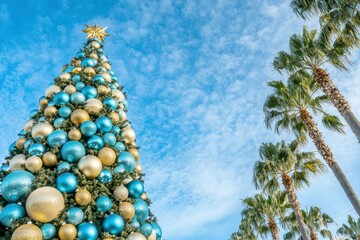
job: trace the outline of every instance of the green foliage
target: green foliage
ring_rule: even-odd
[[[358,240],[360,236],[360,218],[357,219],[357,220],[352,217],[353,216],[348,215],[348,224],[344,224],[337,230],[337,234],[345,238],[344,240]]]

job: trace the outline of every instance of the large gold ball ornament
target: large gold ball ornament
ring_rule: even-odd
[[[77,141],[81,139],[82,135],[80,131],[81,130],[75,129],[77,128],[72,128],[68,133],[68,138],[71,140],[75,140]]]
[[[147,240],[156,240],[157,237],[156,234],[155,230],[152,230],[151,234],[147,237]]]
[[[111,81],[111,77],[109,73],[106,72],[99,74],[104,78],[106,82],[110,83]]]
[[[47,153],[43,154],[42,159],[44,165],[48,167],[51,167],[57,165],[57,157],[54,153],[50,152],[45,152]]]
[[[45,92],[45,96],[48,98],[52,98],[53,95],[61,91],[61,88],[59,86],[55,85],[52,85],[48,87]]]
[[[64,89],[64,91],[70,95],[76,92],[76,89],[74,85],[67,85]]]
[[[139,151],[135,148],[129,148],[128,151],[129,152],[132,154],[136,161],[138,161],[140,156]]]
[[[136,170],[138,174],[141,174],[142,172],[142,167],[140,163],[137,163],[135,167]]]
[[[23,149],[24,145],[25,141],[26,143],[26,138],[19,138],[16,142],[16,147],[21,150]]]
[[[34,120],[30,119],[32,120],[28,120],[25,124],[24,127],[24,131],[27,133],[29,133],[31,130],[34,124]]]
[[[56,107],[52,106],[47,106],[49,107],[46,107],[44,111],[44,115],[47,117],[53,117],[57,115],[57,111],[58,111]]]
[[[127,199],[129,194],[128,190],[125,186],[121,185],[119,186],[117,186],[114,190],[114,194],[116,199],[122,201],[126,200]]]
[[[90,77],[92,77],[96,75],[96,73],[94,69],[95,68],[90,67],[86,67],[83,72],[84,72],[84,74]]]
[[[121,217],[125,220],[129,220],[133,218],[135,214],[135,210],[134,205],[128,202],[122,202],[119,206],[119,210]]]
[[[91,47],[94,47],[92,48],[97,49],[101,47],[101,46],[97,41],[93,41],[90,43]]]
[[[95,58],[94,59],[98,60],[98,55],[96,53],[92,53],[88,56],[91,58]]]
[[[42,232],[40,228],[33,224],[24,224],[17,227],[13,233],[12,232],[11,240],[42,240]]]
[[[115,151],[111,148],[107,147],[103,147],[98,153],[98,157],[103,165],[106,166],[112,166],[116,159],[116,155]]]
[[[107,70],[109,70],[107,71],[111,70],[111,65],[107,62],[103,62],[101,65]]]
[[[31,156],[26,160],[25,165],[26,169],[33,173],[36,172],[42,168],[43,162],[41,158],[37,156]]]
[[[110,118],[113,123],[119,122],[120,120],[120,119],[119,115],[115,112],[110,112],[108,115],[109,119]]]
[[[77,60],[75,63],[77,67],[75,67],[72,71],[73,74],[80,74],[82,70],[81,66],[80,68],[81,61],[78,62]]]
[[[134,131],[131,127],[127,127],[122,131],[121,135],[124,139],[126,143],[131,143],[135,141],[136,135]]]
[[[71,240],[75,239],[77,234],[77,230],[75,226],[71,224],[66,224],[61,226],[58,232],[58,237],[59,235],[60,240]]]
[[[119,102],[123,102],[125,100],[125,96],[124,95],[121,91],[117,89],[113,89],[111,92],[113,98],[114,98]]]
[[[84,206],[90,203],[92,199],[91,193],[88,190],[84,189],[80,189],[76,192],[75,197],[75,201],[78,205],[83,206]]]
[[[25,169],[26,157],[26,155],[22,154],[16,154],[10,161],[10,166],[9,164],[10,170],[10,171],[21,170]]]
[[[33,191],[29,196],[26,201],[26,209],[27,215],[32,219],[44,223],[50,222],[54,220],[61,212],[65,207],[64,203],[64,199],[60,191],[55,188],[51,187],[42,187]]]
[[[87,100],[84,106],[84,108],[88,113],[93,115],[94,114],[100,114],[101,110],[103,109],[103,105],[101,101],[99,99],[93,98]]]
[[[62,81],[68,81],[72,78],[71,77],[70,73],[65,72],[59,75],[59,79]]]
[[[78,163],[78,167],[85,176],[89,179],[93,179],[97,177],[100,173],[102,169],[102,164],[99,158],[93,155],[86,155],[80,159]]]
[[[32,128],[31,134],[33,138],[42,137],[46,137],[51,133],[55,130],[54,129],[52,125],[48,123],[42,122],[38,123]]]
[[[79,125],[86,121],[90,120],[90,117],[87,111],[80,109],[78,109],[73,112],[72,113],[70,117],[71,122],[76,125]]]
[[[97,92],[100,94],[106,94],[111,91],[110,90],[108,87],[107,87],[103,85],[99,85],[97,88]]]
[[[146,192],[145,192],[139,197],[143,200],[147,200],[148,198],[148,196]]]
[[[130,240],[147,240],[145,236],[143,234],[137,233],[133,232],[135,233],[132,233],[125,239]]]
[[[41,108],[45,108],[48,104],[48,99],[44,98],[42,98],[39,103]]]

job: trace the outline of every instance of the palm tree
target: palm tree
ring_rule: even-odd
[[[263,143],[260,147],[260,156],[261,160],[255,163],[253,180],[256,188],[262,188],[270,192],[280,188],[280,179],[284,187],[291,206],[295,214],[301,234],[304,240],[310,240],[309,236],[300,211],[300,205],[295,190],[310,184],[310,176],[325,172],[326,169],[319,159],[315,158],[315,154],[312,152],[299,152],[299,141],[293,141],[289,144],[287,144],[283,141],[277,144],[267,143]]]
[[[242,219],[238,231],[232,234],[230,240],[257,240],[257,238],[254,230],[248,220],[249,219]]]
[[[285,217],[286,210],[290,207],[285,192],[274,191],[266,196],[263,194],[257,194],[252,197],[249,197],[243,200],[244,208],[241,214],[242,214],[243,220],[254,229],[255,229],[260,236],[266,236],[269,232],[271,235],[273,240],[279,240],[279,230],[278,226],[277,221],[281,221],[281,219]]]
[[[295,34],[291,37],[289,42],[290,46],[290,53],[283,51],[279,52],[273,63],[274,68],[280,72],[284,70],[290,73],[305,70],[309,70],[312,72],[313,78],[319,85],[322,90],[344,118],[359,141],[360,141],[360,123],[352,111],[350,106],[333,82],[329,75],[322,67],[325,63],[329,63],[338,68],[343,69],[347,69],[346,65],[351,61],[348,59],[349,53],[348,45],[344,42],[336,41],[332,44],[327,44],[317,37],[316,30],[309,30],[304,26],[302,35]]]
[[[317,85],[312,81],[310,76],[305,72],[299,73],[299,72],[289,77],[289,82],[286,86],[282,81],[272,81],[267,84],[274,89],[273,94],[269,95],[264,104],[265,120],[266,126],[271,129],[273,126],[278,134],[281,130],[292,131],[299,138],[304,139],[306,135],[310,136],[314,143],[319,153],[323,158],[331,169],[338,180],[350,201],[357,212],[360,216],[360,203],[356,194],[346,176],[336,161],[331,150],[324,140],[322,134],[319,129],[311,114],[320,115],[324,126],[329,129],[341,132],[343,126],[337,117],[329,114],[323,109],[323,104],[327,102],[328,98],[322,95],[315,96]]]
[[[317,207],[312,206],[310,209],[302,210],[302,215],[305,223],[309,230],[310,234],[311,240],[318,240],[317,233],[319,233],[324,238],[333,239],[331,232],[328,229],[328,225],[335,222],[330,216],[323,212]],[[295,239],[298,234],[299,236],[299,229],[296,223],[296,218],[294,213],[292,213],[284,219],[285,224],[290,231],[284,235],[284,239],[287,240]]]
[[[337,234],[339,234],[341,236],[345,237],[345,240],[360,240],[360,219],[359,217],[356,221],[352,216],[349,215],[348,218],[348,225],[344,224],[338,229]]]

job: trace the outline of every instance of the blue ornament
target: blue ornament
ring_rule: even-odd
[[[67,162],[61,162],[57,167],[57,171],[61,173],[61,172],[65,172],[70,171],[71,167],[71,165]]]
[[[111,209],[112,207],[112,202],[110,198],[106,196],[101,196],[96,199],[96,205],[97,211],[101,212],[105,212]]]
[[[74,162],[78,162],[84,155],[85,157],[86,152],[84,147],[80,142],[76,141],[70,141],[63,145],[63,146],[61,150],[61,155],[62,159],[71,163]]]
[[[126,147],[125,146],[122,142],[116,142],[115,146],[114,144],[114,149],[119,152],[124,151],[125,151]]]
[[[84,95],[83,94],[79,92],[76,92],[72,94],[70,98],[70,102],[73,104],[84,104],[86,100]]]
[[[18,136],[25,137],[26,133],[24,129],[22,129],[18,134]]]
[[[42,235],[45,240],[49,240],[55,238],[56,234],[56,228],[53,224],[49,223],[46,223],[41,226]]]
[[[74,66],[68,65],[64,70],[63,72],[71,73],[74,68]]]
[[[134,204],[135,211],[135,215],[137,219],[140,223],[144,223],[145,222],[149,215],[149,208],[146,202],[140,199],[136,199],[136,200]]]
[[[151,224],[153,228],[154,232],[155,231],[157,238],[155,239],[160,240],[161,240],[162,235],[162,231],[160,227],[157,223],[153,222]]]
[[[132,180],[131,182],[127,184],[128,192],[129,190],[129,195],[135,198],[139,198],[144,192],[144,187],[142,182],[138,180]]]
[[[109,85],[110,89],[115,90],[113,89],[117,89],[117,86],[113,84],[111,84]]]
[[[37,110],[32,110],[30,113],[30,118],[33,119],[35,118],[38,112]]]
[[[111,75],[114,75],[114,72],[111,70],[110,70],[107,72]]]
[[[87,222],[83,222],[85,223],[80,224],[77,229],[77,236],[79,240],[96,240],[98,236],[98,231],[95,225],[92,224]]]
[[[67,132],[66,132],[62,130],[56,130],[54,131],[48,135],[47,140],[48,145],[52,147],[59,146],[61,146],[65,144],[68,140]]]
[[[128,109],[128,101],[125,99],[122,103],[123,105],[125,110]]]
[[[82,88],[81,92],[83,93],[87,101],[88,98],[89,99],[96,98],[97,94],[97,89],[95,87],[91,86],[84,86],[86,87]]]
[[[112,133],[106,133],[103,135],[104,143],[107,144],[112,147],[113,146],[116,144],[116,136]]]
[[[118,80],[119,79],[115,76],[112,76],[111,78],[112,80],[117,82]]]
[[[106,72],[106,68],[105,68],[102,66],[98,66],[96,69],[97,73],[99,73]]]
[[[132,154],[126,151],[121,151],[117,159],[118,163],[120,163],[124,165],[127,172],[130,173],[133,171],[136,165],[136,163],[135,159]]]
[[[76,83],[80,81],[81,81],[81,79],[80,75],[77,74],[72,76],[72,81]]]
[[[87,122],[82,123],[80,127],[80,129],[83,135],[89,137],[95,134],[97,130],[97,128],[96,124],[92,121],[85,121]]]
[[[70,107],[65,106],[61,107],[58,111],[58,115],[63,118],[67,118],[71,115],[72,111]]]
[[[14,141],[9,147],[9,152],[11,153],[15,153],[17,150],[16,144]]]
[[[38,143],[34,143],[34,144],[30,146],[28,151],[31,156],[42,156],[44,153],[46,149],[42,144]]]
[[[140,228],[141,224],[139,222],[136,218],[137,217],[134,217],[131,222],[131,226],[132,226],[136,228]]]
[[[121,130],[120,127],[116,126],[113,126],[111,131],[116,135],[119,135]]]
[[[113,177],[111,171],[110,171],[106,169],[105,169],[101,171],[98,177],[99,181],[102,183],[108,183],[112,181],[113,179]]]
[[[96,75],[93,79],[94,82],[101,85],[105,84],[105,79],[100,75]]]
[[[99,56],[99,59],[102,61],[100,62],[104,62],[108,61],[108,58],[106,56],[102,54],[102,55]]]
[[[95,135],[91,137],[87,142],[88,146],[90,149],[99,150],[102,148],[103,148],[104,144],[103,139],[99,136]]]
[[[47,122],[46,118],[47,117],[43,116],[41,117],[40,117],[38,121],[41,122]]]
[[[121,174],[125,172],[126,172],[125,166],[123,164],[119,164],[121,165],[116,166],[113,171],[115,175],[116,174]]]
[[[14,203],[6,205],[1,211],[0,216],[0,221],[5,227],[9,227],[13,221],[15,221],[24,217],[25,216],[25,212],[24,208],[21,205]]]
[[[84,53],[86,52],[80,51],[76,54],[76,58],[81,59],[85,58],[86,54]]]
[[[77,207],[71,207],[67,212],[67,221],[76,226],[77,225],[78,225],[82,222],[84,218],[84,214],[83,210]]]
[[[66,119],[59,117],[61,118],[56,118],[54,121],[54,126],[55,128],[59,128],[64,124],[65,120]]]
[[[100,133],[105,133],[110,132],[111,128],[112,130],[113,125],[111,120],[107,117],[103,116],[104,117],[101,117],[96,120],[96,124],[98,129]]]
[[[121,233],[124,228],[124,221],[120,215],[116,214],[111,214],[105,218],[102,223],[103,230],[106,232],[108,232],[112,235],[117,235]]]
[[[8,164],[4,164],[0,167],[0,171],[8,172],[10,170],[10,166]]]
[[[103,53],[103,49],[102,48],[98,48],[97,51],[99,54]]]
[[[56,186],[59,191],[63,193],[70,193],[76,190],[78,182],[76,177],[74,174],[70,173],[63,173],[59,175],[56,180]]]
[[[55,106],[55,103],[53,101],[49,101],[51,102],[48,102],[48,106]]]
[[[81,61],[81,66],[84,67],[94,67],[96,65],[97,61],[95,59],[91,58],[86,58]]]
[[[11,203],[18,202],[22,199],[26,197],[31,191],[33,187],[33,183],[35,178],[34,175],[27,171],[22,170],[18,170],[11,173],[5,177],[3,181],[1,186],[1,190],[3,197],[6,201]]]
[[[75,85],[75,87],[77,91],[81,91],[86,85],[84,82],[80,81],[81,82],[77,82]]]
[[[24,144],[24,149],[27,150],[28,150],[30,146],[34,144],[36,142],[32,139],[30,139],[26,140],[26,142]]]
[[[143,223],[140,228],[141,233],[145,236],[147,237],[151,234],[153,229],[151,224],[147,223]]]
[[[117,107],[118,102],[113,98],[111,96],[110,98],[106,98],[103,102],[103,104],[107,106],[110,110],[115,111]]]
[[[70,97],[68,93],[64,92],[59,92],[55,94],[53,100],[56,106],[59,106],[67,104],[70,100]]]

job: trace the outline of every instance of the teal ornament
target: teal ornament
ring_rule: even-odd
[[[96,124],[92,121],[87,121],[83,123],[82,123],[80,127],[81,133],[85,136],[89,137],[95,134],[97,130],[97,128]]]
[[[134,217],[131,222],[131,226],[132,226],[136,228],[140,228],[141,224],[139,222],[136,218],[137,217]]]
[[[84,104],[86,100],[84,95],[82,93],[78,92],[74,92],[71,96],[70,98],[70,102],[73,104]]]
[[[117,159],[118,163],[122,164],[124,165],[127,172],[130,173],[133,171],[136,165],[136,163],[135,159],[132,154],[126,151],[121,151]]]
[[[151,224],[145,222],[145,223],[142,224],[140,228],[141,233],[145,236],[148,237],[150,235],[151,235],[153,229]]]
[[[111,132],[112,132],[116,135],[119,135],[121,130],[120,127],[116,126],[113,126]]]
[[[10,170],[10,166],[8,164],[4,164],[0,167],[0,171],[7,172]]]
[[[38,121],[41,122],[47,122],[46,118],[47,117],[43,116],[41,117],[40,117]]]
[[[113,179],[113,178],[112,174],[110,170],[105,169],[101,171],[98,177],[99,181],[102,183],[108,183],[112,181]]]
[[[14,141],[9,147],[9,152],[12,153],[16,153],[18,149],[17,150],[16,144]]]
[[[55,128],[59,128],[64,124],[65,120],[66,119],[59,117],[61,118],[57,118],[54,120],[54,124],[53,124]]]
[[[98,129],[100,133],[105,133],[110,132],[113,126],[112,122],[108,117],[102,116],[104,117],[101,117],[96,120],[96,124]]]
[[[103,148],[104,144],[103,139],[99,136],[95,135],[91,137],[90,138],[87,142],[89,148],[95,150],[101,150],[99,149]]]
[[[102,48],[98,48],[97,51],[100,55],[101,54],[103,53],[103,49]]]
[[[112,147],[116,144],[116,136],[112,133],[105,133],[103,136],[104,143]]]
[[[62,130],[56,130],[54,131],[48,135],[47,140],[48,145],[51,147],[56,147],[54,146],[60,147],[64,145],[68,140],[68,137],[67,132],[66,132]]]
[[[75,87],[77,91],[81,91],[86,85],[85,83],[80,81],[81,82],[77,82],[75,85]]]
[[[66,218],[68,222],[76,226],[80,224],[83,220],[84,218],[84,214],[83,210],[77,207],[71,207],[67,212]]]
[[[28,151],[29,155],[34,156],[41,156],[45,153],[46,147],[39,143],[34,143],[34,144],[30,146]]]
[[[112,76],[111,78],[112,80],[117,82],[118,80],[119,79],[115,76]]]
[[[132,181],[128,183],[126,187],[128,188],[129,194],[131,196],[135,198],[139,198],[144,192],[144,186],[142,182],[138,180],[132,180]]]
[[[117,86],[113,84],[111,84],[109,85],[110,89],[115,90],[113,89],[117,89]]]
[[[81,79],[80,75],[77,74],[72,76],[72,80],[75,84],[76,83],[78,82],[82,80]]]
[[[53,100],[55,105],[58,106],[64,105],[68,103],[70,101],[70,97],[68,93],[64,92],[59,92],[55,94]]]
[[[41,226],[42,235],[45,240],[49,240],[55,238],[56,236],[56,228],[53,224],[49,223],[46,223]]]
[[[48,104],[48,106],[55,106],[55,103],[52,101],[51,100]]]
[[[123,105],[125,110],[128,109],[128,101],[125,99],[122,103]]]
[[[67,118],[71,115],[72,111],[70,107],[65,106],[61,107],[58,111],[58,115],[63,118]]]
[[[64,70],[64,72],[71,73],[74,68],[74,66],[68,65]]]
[[[60,173],[70,171],[71,167],[71,165],[67,162],[61,162],[57,167],[57,171]]]
[[[32,139],[29,139],[25,141],[24,145],[24,149],[27,150],[31,147],[30,146],[34,144],[36,142]]]
[[[84,147],[80,142],[76,141],[70,141],[63,145],[63,146],[61,149],[61,155],[62,159],[71,163],[76,162],[78,162],[84,155],[85,157],[86,152]]]
[[[18,202],[25,198],[31,191],[33,187],[33,184],[35,177],[34,175],[27,171],[21,170],[17,170],[7,175],[4,179],[2,183],[1,188],[2,195],[5,200],[10,203],[13,203]]]
[[[26,135],[26,133],[24,129],[22,129],[18,134],[18,136],[23,137],[27,136]]]
[[[105,84],[105,79],[100,75],[96,75],[93,79],[94,82],[101,85]]]
[[[28,116],[32,119],[34,119],[37,115],[38,111],[36,110],[32,110],[29,115],[31,116]]]
[[[162,235],[162,231],[160,227],[157,223],[153,222],[151,224],[153,228],[154,232],[155,231],[157,238],[155,239],[160,240],[161,240]]]
[[[98,231],[95,225],[87,222],[83,222],[85,223],[80,224],[77,229],[77,236],[79,240],[96,240],[98,236]]]
[[[136,199],[136,200],[134,204],[135,211],[135,215],[137,219],[140,223],[144,223],[145,222],[149,215],[149,208],[146,202],[140,199]]]
[[[111,70],[107,72],[111,75],[114,75],[114,72]]]
[[[105,212],[111,209],[112,207],[112,203],[111,199],[107,196],[101,196],[96,199],[96,207],[97,211],[101,212]]]
[[[122,231],[124,228],[124,221],[122,217],[120,215],[116,214],[110,214],[109,216],[105,217],[105,218],[102,223],[102,226],[104,231],[109,233],[112,235],[119,235]]]
[[[126,172],[125,166],[123,164],[119,164],[121,165],[116,166],[113,171],[115,175],[116,174],[121,174],[125,172]]]
[[[99,66],[96,68],[96,72],[99,73],[106,72],[106,68],[102,67],[104,66]]]
[[[114,146],[114,149],[119,152],[124,151],[125,151],[126,147],[125,146],[122,142],[116,142]]]
[[[98,63],[97,62],[95,59],[91,58],[86,58],[81,61],[81,66],[84,67],[96,67],[94,66]]]
[[[77,187],[78,181],[75,175],[71,173],[63,173],[59,175],[56,180],[56,187],[60,192],[65,193],[70,193],[75,191]]]
[[[21,205],[14,203],[12,203],[7,205],[1,210],[0,217],[0,223],[6,227],[10,227],[11,223],[24,217],[25,215],[25,210]]]
[[[80,51],[76,54],[76,58],[81,59],[85,58],[86,54],[84,53],[86,52]]]
[[[91,86],[84,86],[86,87],[82,88],[81,93],[83,93],[86,99],[86,100],[94,98],[96,98],[97,94],[97,89],[95,87]]]
[[[110,110],[115,111],[117,107],[118,102],[113,98],[111,96],[110,98],[106,98],[103,102],[103,104],[109,108]]]
[[[108,60],[108,58],[104,55],[103,54],[99,56],[99,60],[102,62],[107,62]]]

